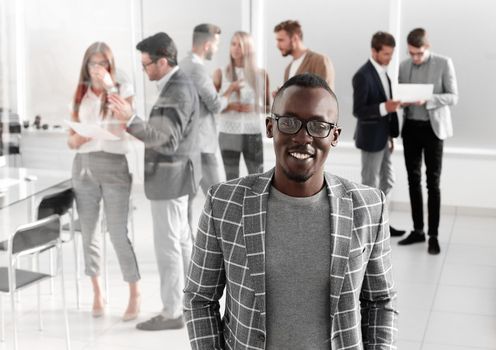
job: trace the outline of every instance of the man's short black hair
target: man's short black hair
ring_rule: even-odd
[[[148,53],[151,59],[155,61],[161,58],[165,58],[170,66],[173,67],[177,65],[177,48],[174,42],[170,36],[163,32],[160,32],[146,38],[141,41],[136,45],[136,49],[143,53]]]
[[[207,23],[203,23],[196,26],[193,31],[193,46],[197,46],[205,44],[205,43],[214,39],[215,35],[221,35],[221,28],[216,25]]]
[[[325,80],[318,76],[312,73],[305,73],[303,74],[295,75],[285,82],[282,87],[278,90],[274,99],[272,109],[276,104],[276,102],[281,98],[283,91],[292,86],[296,86],[310,88],[322,88],[326,90],[332,97],[336,101],[336,105],[338,105],[338,101],[336,96]]]
[[[395,41],[394,37],[390,34],[386,32],[379,31],[374,34],[371,40],[371,48],[372,48],[377,52],[381,51],[384,45],[385,46],[386,46],[394,48],[395,46]]]

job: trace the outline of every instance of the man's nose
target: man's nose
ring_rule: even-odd
[[[294,133],[293,140],[296,142],[300,144],[307,144],[312,142],[313,141],[313,137],[309,134],[307,130],[306,125],[302,125],[302,126],[299,131],[295,134]]]

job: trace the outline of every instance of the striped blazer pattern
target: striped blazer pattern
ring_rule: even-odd
[[[266,337],[265,318],[266,314],[265,295],[271,291],[265,291],[265,233],[268,197],[274,169],[266,173],[252,175],[216,185],[210,189],[200,221],[185,288],[184,311],[192,349],[265,349]],[[330,276],[330,310],[331,328],[329,334],[332,349],[395,349],[397,313],[395,306],[396,296],[392,275],[390,242],[387,209],[383,193],[376,189],[354,183],[336,176],[326,173],[325,178],[330,204],[331,227]],[[219,301],[225,289],[225,313],[221,320]]]

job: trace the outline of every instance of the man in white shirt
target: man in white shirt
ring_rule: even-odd
[[[277,46],[281,53],[285,57],[289,55],[293,56],[293,61],[286,67],[284,75],[284,82],[293,76],[298,74],[309,73],[315,74],[326,81],[333,91],[334,87],[335,74],[333,65],[329,58],[325,55],[314,52],[305,47],[303,40],[303,33],[300,25],[298,21],[290,20],[282,22],[275,26],[274,31],[276,38]]]
[[[403,119],[402,136],[406,170],[407,170],[412,218],[414,229],[406,238],[397,243],[401,245],[406,245],[425,242],[424,221],[423,211],[424,205],[422,190],[422,160],[425,164],[425,169],[427,189],[428,222],[428,253],[435,255],[440,254],[440,247],[438,239],[440,220],[441,198],[441,189],[440,185],[444,144],[444,140],[454,135],[451,116],[451,107],[458,103],[458,90],[456,76],[453,61],[448,57],[431,52],[430,45],[426,30],[422,28],[415,28],[407,35],[407,49],[410,57],[401,62],[398,77],[399,83],[428,84],[433,84],[433,96],[428,100],[422,100],[411,103],[403,104]]]
[[[155,251],[160,279],[161,298],[163,305],[161,313],[147,321],[137,324],[138,329],[151,331],[156,330],[175,329],[184,327],[182,312],[182,292],[190,258],[192,245],[190,228],[188,222],[188,197],[196,192],[201,178],[201,167],[200,152],[198,143],[199,107],[198,95],[194,86],[189,78],[177,65],[177,49],[172,39],[165,33],[158,33],[138,43],[137,48],[141,53],[142,66],[150,81],[158,81],[159,95],[150,113],[149,121],[145,121],[133,113],[132,107],[120,97],[114,94],[110,95],[109,100],[114,113],[119,119],[127,124],[127,131],[145,144],[145,194],[150,201],[153,223]]]
[[[387,74],[387,67],[391,60],[395,46],[395,39],[391,34],[384,32],[378,32],[373,35],[371,42],[371,57],[357,72],[352,79],[353,91],[353,114],[357,119],[357,123],[354,137],[356,147],[361,150],[362,169],[361,174],[363,184],[381,189],[388,198],[394,183],[394,173],[392,165],[391,156],[394,149],[394,138],[398,137],[399,133],[398,119],[396,110],[401,102],[392,100],[391,82]],[[391,236],[399,236],[405,233],[390,226]]]
[[[216,90],[211,77],[204,64],[204,60],[211,60],[213,56],[218,50],[219,38],[222,30],[217,26],[213,24],[204,23],[196,26],[193,31],[193,37],[192,50],[179,64],[180,68],[190,77],[194,84],[199,95],[200,109],[199,143],[201,151],[202,179],[201,178],[200,185],[205,196],[207,191],[211,186],[220,182],[219,163],[216,154],[218,147],[218,140],[215,115],[227,106],[229,96],[238,87],[239,83],[234,81],[223,95],[219,95]],[[189,196],[188,215],[191,228],[194,233],[194,226],[192,220],[192,206],[195,195]]]

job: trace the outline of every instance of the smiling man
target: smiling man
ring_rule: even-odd
[[[266,121],[267,136],[273,139],[276,158],[276,167],[264,174],[256,174],[213,186],[209,191],[194,247],[185,292],[185,315],[192,349],[361,349],[366,348],[393,349],[397,332],[396,327],[395,294],[391,268],[389,235],[385,197],[379,190],[353,183],[324,171],[324,165],[331,149],[336,146],[340,132],[338,125],[338,105],[336,97],[325,81],[313,74],[303,74],[289,79],[277,93],[271,114]],[[225,312],[222,321],[218,302],[226,288]]]

